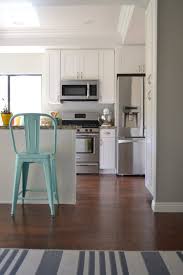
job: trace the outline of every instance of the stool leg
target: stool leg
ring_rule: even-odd
[[[50,204],[51,215],[54,216],[55,214],[55,209],[53,201],[53,189],[52,185],[51,170],[51,166],[50,161],[51,160],[47,159],[43,161],[43,164],[45,176],[46,185],[48,196],[49,206]]]
[[[22,168],[22,194],[23,200],[22,198],[22,203],[24,203],[24,198],[26,194],[27,183],[28,175],[29,168],[29,164],[28,162],[24,162]]]
[[[58,189],[57,182],[56,167],[56,162],[54,158],[53,160],[52,158],[51,163],[52,177],[53,187],[55,198],[57,202],[57,204],[59,204],[59,200]]]
[[[21,161],[17,159],[16,158],[15,170],[14,185],[13,190],[12,203],[11,214],[12,216],[15,215],[16,207],[16,205],[18,197],[19,187],[21,174],[22,166],[22,161]]]

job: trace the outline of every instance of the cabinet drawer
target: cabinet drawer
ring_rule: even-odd
[[[115,137],[115,129],[102,129],[101,128],[100,133],[101,138],[114,137]]]

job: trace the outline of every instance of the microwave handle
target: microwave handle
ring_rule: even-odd
[[[89,91],[90,87],[89,83],[87,83],[87,98],[89,98]]]

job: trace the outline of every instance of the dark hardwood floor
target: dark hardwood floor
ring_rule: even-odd
[[[110,249],[133,250],[168,250],[183,249],[183,214],[154,214],[151,209],[151,197],[144,185],[144,179],[140,178],[107,176],[78,176],[77,191],[77,205],[64,205],[60,206],[55,219],[50,218],[49,213],[48,205],[32,205],[18,206],[15,220],[10,217],[10,205],[0,205],[0,247],[37,248],[83,249]]]

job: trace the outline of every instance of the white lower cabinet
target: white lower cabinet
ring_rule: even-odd
[[[111,173],[111,174],[115,173],[116,165],[116,133],[115,129],[101,129],[100,132],[100,169],[101,173]]]

